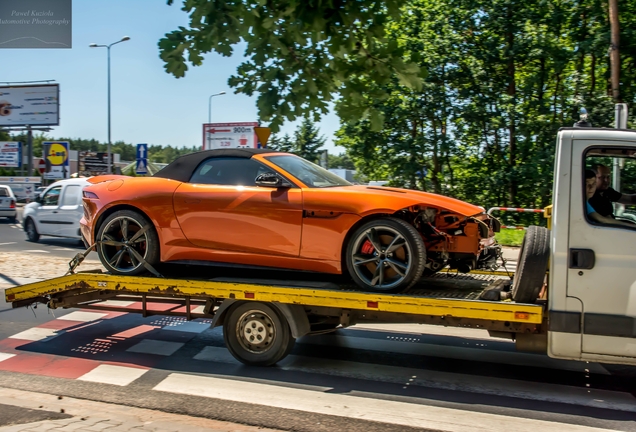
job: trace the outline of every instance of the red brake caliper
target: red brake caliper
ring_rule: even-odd
[[[369,240],[366,240],[363,244],[361,248],[361,252],[364,254],[369,255],[373,254],[374,250],[375,250],[372,244]]]

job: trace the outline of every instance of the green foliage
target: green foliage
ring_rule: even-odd
[[[328,168],[344,169],[355,170],[356,168],[353,162],[347,153],[341,153],[337,155],[328,154]]]
[[[232,55],[235,46],[240,43],[246,46],[244,54],[248,59],[241,64],[227,83],[239,93],[249,95],[258,94],[257,104],[259,116],[276,132],[285,120],[291,121],[312,114],[314,120],[327,113],[329,104],[339,97],[347,102],[348,111],[343,116],[353,120],[363,117],[370,119],[375,130],[382,128],[382,115],[362,95],[372,90],[379,98],[384,97],[381,86],[373,89],[367,83],[384,84],[397,75],[404,85],[419,89],[422,72],[416,64],[404,58],[402,46],[386,38],[387,31],[400,17],[402,1],[396,0],[376,1],[268,0],[184,0],[182,10],[189,14],[190,24],[165,35],[159,42],[160,56],[165,63],[165,70],[176,77],[184,77],[189,65],[197,66],[203,63],[203,53],[214,52],[227,56]]]
[[[319,128],[315,126],[313,121],[308,118],[304,118],[300,125],[295,130],[293,138],[286,134],[281,138],[275,134],[271,136],[268,142],[267,147],[275,150],[293,153],[314,163],[318,163],[320,156],[320,151],[326,140],[324,136],[320,136],[320,132]]]
[[[500,232],[495,234],[495,238],[500,245],[507,246],[520,246],[523,240],[525,234],[525,230],[507,229],[502,229]]]
[[[339,100],[336,107],[341,117],[341,127],[337,134],[337,144],[344,147],[360,172],[370,179],[389,180],[394,185],[441,193],[484,206],[512,206],[542,208],[551,203],[555,135],[560,127],[570,126],[577,121],[580,107],[588,108],[594,126],[613,127],[613,102],[608,95],[609,67],[607,53],[609,34],[606,5],[597,0],[566,2],[558,0],[531,0],[526,2],[454,0],[439,3],[432,0],[412,0],[404,4],[400,20],[393,21],[387,32],[386,39],[402,46],[404,59],[416,63],[427,72],[420,88],[409,87],[397,73],[389,81],[373,83],[366,80],[361,96],[383,116],[384,126],[380,131],[366,118],[351,122],[345,114],[351,109],[347,100]],[[623,84],[636,80],[634,39],[621,38]],[[624,23],[636,23],[636,2],[621,3],[621,18],[626,34],[634,32]],[[625,102],[634,103],[635,88],[622,85],[622,97]],[[532,215],[512,214],[505,217],[512,223],[534,219]],[[380,99],[377,94],[389,95]]]

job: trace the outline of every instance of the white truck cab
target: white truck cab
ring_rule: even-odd
[[[618,178],[622,184],[618,191],[624,194],[636,193],[636,131],[588,128],[562,128],[557,136],[550,243],[550,264],[548,282],[548,355],[559,358],[614,363],[636,364],[636,223],[619,226],[594,222],[586,210],[585,169],[596,170],[600,164],[613,170],[615,182]],[[624,211],[636,210],[636,206],[628,207]]]
[[[75,178],[58,181],[47,187],[40,195],[36,196],[35,201],[25,206],[23,217],[23,226],[29,241],[37,242],[42,235],[77,239],[81,241],[81,235],[79,231],[79,222],[83,214],[82,192],[84,187],[89,184],[86,178]]]

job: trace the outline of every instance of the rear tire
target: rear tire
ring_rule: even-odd
[[[38,242],[40,236],[38,232],[32,219],[28,218],[25,223],[25,231],[27,236],[27,240],[31,242]]]
[[[16,217],[11,217],[9,218],[8,218],[10,223],[14,223],[13,224],[17,223],[17,221],[18,221]]]
[[[529,226],[525,233],[519,253],[519,257],[512,288],[512,296],[513,300],[519,303],[535,303],[544,283],[550,254],[549,245],[550,231],[546,228],[535,226]]]
[[[276,308],[260,302],[243,302],[232,307],[224,320],[224,341],[231,354],[242,363],[253,366],[272,366],[285,357],[293,348],[295,341],[291,334],[289,324]]]
[[[153,267],[159,263],[159,239],[154,225],[145,217],[137,211],[127,210],[119,210],[107,217],[100,227],[95,240],[103,242],[98,244],[96,250],[103,265],[110,273],[118,275],[138,275],[147,271],[140,258],[144,260]]]

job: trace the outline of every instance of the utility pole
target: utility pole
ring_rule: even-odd
[[[615,102],[621,102],[620,87],[620,53],[619,49],[620,41],[620,28],[618,6],[617,0],[609,0],[609,12],[611,35],[610,55],[611,73],[611,79],[612,97]]]
[[[28,125],[27,128],[27,143],[28,151],[27,172],[27,176],[33,176],[33,136],[32,129],[30,125]]]

